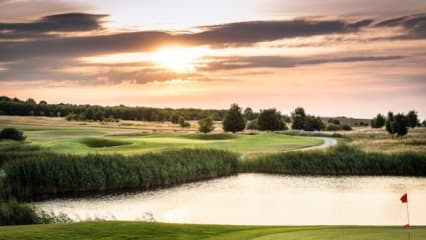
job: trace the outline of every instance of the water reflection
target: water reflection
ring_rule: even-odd
[[[57,213],[61,212],[65,213],[75,220],[83,220],[90,219],[139,220],[186,223],[273,225],[325,225],[329,224],[360,225],[400,225],[406,222],[405,208],[399,201],[400,195],[408,190],[409,197],[411,224],[416,225],[426,225],[426,178],[400,177],[322,177],[286,176],[255,174],[241,174],[236,176],[196,183],[187,184],[173,188],[155,191],[139,193],[133,193],[86,198],[52,200],[34,204],[44,209]]]

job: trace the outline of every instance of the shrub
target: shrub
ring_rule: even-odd
[[[0,133],[0,140],[4,139],[8,139],[18,141],[22,141],[26,139],[26,138],[23,134],[23,132],[18,130],[15,128],[4,128]]]
[[[209,117],[202,119],[198,121],[199,127],[199,132],[206,133],[213,131],[215,129],[213,119]]]
[[[345,123],[342,127],[343,130],[346,131],[351,131],[352,129],[352,127],[350,125],[346,124]]]
[[[48,213],[44,211],[39,210],[33,207],[26,204],[16,202],[15,199],[7,202],[0,202],[0,225],[19,225],[38,224],[61,223],[71,222],[70,218],[63,214],[56,215],[52,213]]]
[[[332,123],[328,123],[330,124],[327,124],[326,130],[329,131],[339,131],[343,129],[341,125],[339,125]]]

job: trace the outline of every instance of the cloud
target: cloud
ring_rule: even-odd
[[[102,29],[101,23],[103,18],[108,15],[99,15],[80,13],[68,13],[66,14],[62,14],[46,16],[36,21],[27,23],[0,23],[0,32],[4,31],[0,36],[2,38],[15,38],[24,36],[29,37],[34,37],[40,35],[45,35],[51,32],[74,32],[89,31],[98,30]]]
[[[306,37],[318,35],[333,34],[340,34],[354,32],[358,31],[362,27],[368,26],[373,20],[368,19],[352,23],[341,20],[315,20],[301,19],[299,20],[271,21],[258,21],[231,23],[227,24],[202,27],[204,31],[196,34],[187,35],[185,39],[191,42],[206,44],[222,44],[226,45],[245,44],[250,44],[265,41],[272,41],[287,38],[302,37]]]
[[[342,20],[325,21],[315,20],[291,20],[287,21],[276,21],[244,22],[202,27],[204,32],[189,34],[174,34],[158,31],[149,31],[120,33],[98,36],[70,37],[62,37],[16,42],[17,41],[2,42],[0,46],[0,61],[8,61],[23,58],[43,56],[86,56],[98,54],[107,54],[119,52],[140,51],[148,51],[165,44],[196,45],[239,45],[252,44],[263,41],[272,41],[285,38],[304,37],[318,35],[354,32],[370,24],[371,20],[364,20],[350,23]],[[6,23],[0,24],[0,30],[13,30],[14,36],[30,36],[35,33],[45,33],[51,31],[82,31],[95,30],[101,27],[99,21],[106,15],[95,15],[76,13],[43,17],[40,21],[29,23]]]
[[[232,57],[216,58],[205,67],[199,70],[206,70],[210,71],[215,70],[228,70],[248,68],[287,68],[299,66],[304,65],[313,65],[329,63],[341,63],[358,62],[377,61],[398,60],[404,58],[404,56],[354,56],[337,58],[335,57],[302,57],[298,58],[292,57],[268,56],[257,56],[253,57]]]
[[[379,22],[374,25],[376,27],[401,27],[406,30],[406,33],[404,34],[392,37],[394,39],[409,39],[426,38],[426,14],[417,14],[413,15],[405,16],[395,18],[387,19]]]

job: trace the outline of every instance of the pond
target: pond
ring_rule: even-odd
[[[409,201],[410,221],[411,225],[426,225],[426,178],[404,177],[323,177],[254,174],[240,174],[235,176],[195,183],[186,184],[176,187],[154,191],[69,199],[58,199],[33,203],[37,206],[45,210],[57,213],[64,213],[76,221],[92,219],[123,220],[138,220],[181,223],[220,224],[249,225],[402,225],[406,223],[406,205],[401,203],[399,199],[403,193],[408,192]]]

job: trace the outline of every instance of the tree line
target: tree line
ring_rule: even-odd
[[[122,105],[116,106],[83,105],[67,104],[50,104],[43,100],[37,103],[35,100],[30,98],[24,101],[17,98],[11,98],[0,95],[0,115],[36,116],[59,117],[65,117],[69,120],[86,121],[116,121],[120,119],[125,120],[152,121],[175,121],[174,119],[181,117],[187,120],[198,120],[206,117],[210,117],[217,121],[223,120],[226,110],[208,109],[184,108],[177,109],[167,108],[139,107],[131,107]]]
[[[371,120],[371,124],[372,128],[381,128],[385,127],[386,131],[393,137],[395,136],[401,138],[408,134],[409,128],[413,128],[422,126],[426,127],[426,121],[423,121],[423,123],[420,123],[417,112],[411,109],[407,114],[401,113],[394,114],[393,112],[389,111],[386,117],[380,113],[375,117]]]

